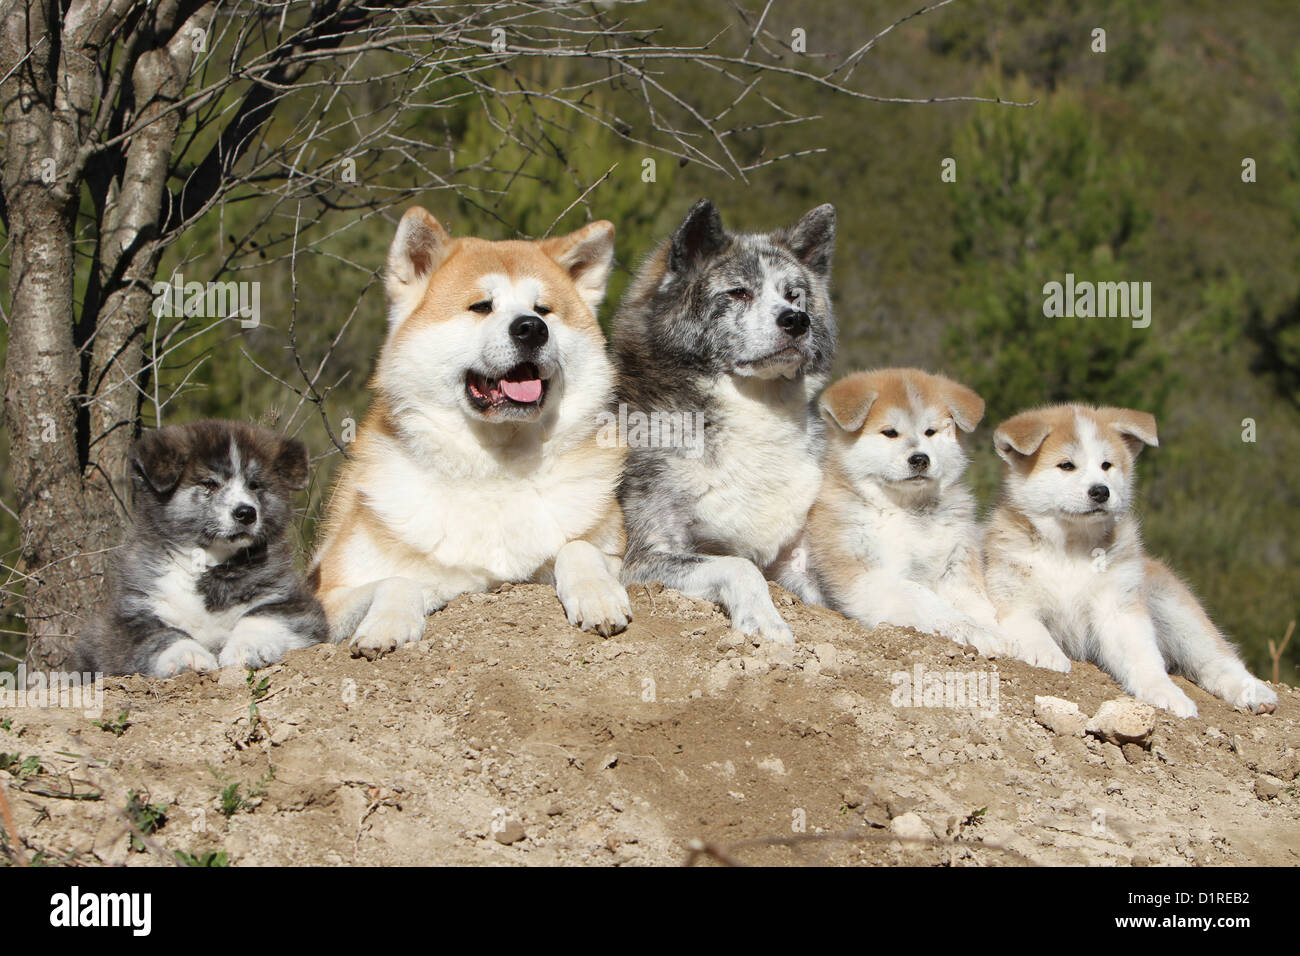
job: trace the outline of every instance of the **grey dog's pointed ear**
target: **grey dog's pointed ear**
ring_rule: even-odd
[[[819,276],[828,276],[830,272],[837,226],[837,217],[834,205],[827,203],[810,210],[792,227],[783,234],[784,241],[800,260],[812,271]]]
[[[160,429],[144,433],[134,444],[128,457],[129,467],[134,485],[144,485],[158,495],[169,494],[182,478],[189,456],[185,430],[177,427],[165,427]]]
[[[694,205],[671,238],[668,259],[669,271],[680,274],[690,271],[695,265],[706,260],[721,250],[727,242],[727,237],[720,214],[710,199],[702,198]]]
[[[307,486],[309,477],[309,458],[305,445],[297,440],[284,438],[274,464],[275,471],[291,490],[301,490]]]

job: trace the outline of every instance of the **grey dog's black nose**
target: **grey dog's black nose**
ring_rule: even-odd
[[[780,313],[776,319],[778,327],[794,338],[801,336],[807,332],[810,326],[810,321],[806,312],[788,309]]]
[[[511,324],[509,328],[509,334],[522,345],[529,348],[536,348],[546,343],[548,339],[549,333],[547,325],[538,315],[526,314],[517,317]]]
[[[1110,498],[1110,489],[1104,485],[1098,484],[1090,487],[1088,491],[1088,495],[1091,500],[1097,503],[1104,503]]]
[[[232,515],[240,523],[246,525],[251,525],[257,520],[257,511],[253,506],[246,504],[242,504],[233,509]]]
[[[930,459],[927,454],[918,452],[909,456],[908,461],[909,466],[915,471],[920,472],[928,470]]]

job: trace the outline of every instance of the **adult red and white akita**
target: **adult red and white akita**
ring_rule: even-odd
[[[600,414],[613,405],[614,374],[594,312],[603,297],[613,254],[613,225],[599,220],[563,237],[532,242],[452,238],[433,216],[417,206],[403,216],[388,255],[389,332],[371,384],[374,398],[332,494],[313,574],[334,642],[348,640],[357,656],[373,657],[422,637],[426,618],[460,593],[485,591],[506,582],[552,582],[571,624],[606,635],[624,630],[631,616],[627,593],[618,580],[624,543],[623,519],[616,497],[624,450],[597,442]]]

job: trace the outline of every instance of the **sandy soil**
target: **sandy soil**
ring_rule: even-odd
[[[24,854],[51,863],[147,865],[220,851],[231,864],[674,864],[700,862],[962,865],[1051,864],[1300,864],[1300,695],[1283,685],[1276,715],[1248,716],[1180,680],[1201,711],[1185,722],[1159,712],[1147,744],[1116,745],[1081,731],[1052,732],[1035,715],[1035,694],[1066,698],[1089,715],[1122,693],[1109,677],[1088,664],[1065,676],[999,660],[903,629],[868,630],[772,588],[799,641],[794,648],[755,647],[734,632],[714,606],[656,587],[633,587],[635,621],[626,633],[604,640],[569,628],[551,589],[509,585],[497,593],[462,597],[432,618],[424,640],[376,663],[357,660],[333,645],[305,649],[257,675],[266,688],[256,705],[245,673],[109,680],[103,723],[126,711],[127,727],[104,730],[77,710],[0,711],[0,766]],[[896,674],[915,675],[918,664],[928,674],[951,672],[998,689],[985,706],[898,706]],[[131,790],[144,803],[165,809],[166,822],[141,835],[125,810]]]

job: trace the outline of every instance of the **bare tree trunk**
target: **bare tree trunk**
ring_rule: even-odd
[[[73,144],[54,116],[58,51],[48,39],[52,30],[57,37],[56,5],[48,1],[5,12],[0,43],[0,65],[12,74],[0,87],[6,133],[2,192],[11,247],[9,351],[5,371],[5,418],[11,441],[11,459],[27,577],[25,586],[30,662],[55,663],[61,660],[78,624],[67,609],[93,607],[102,569],[103,523],[93,520],[79,461],[76,426],[81,372],[70,309],[74,300],[73,231],[78,193],[57,177],[70,168]],[[47,40],[33,47],[30,37],[46,36]]]

